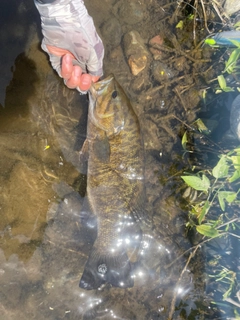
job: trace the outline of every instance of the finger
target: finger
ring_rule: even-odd
[[[66,81],[66,85],[70,88],[72,89],[78,87],[81,81],[82,70],[81,69],[79,66],[73,66],[73,70],[69,79]]]
[[[92,80],[93,83],[94,81],[94,83],[98,81],[100,78],[100,76],[91,76]]]
[[[72,64],[73,58],[71,54],[65,54],[62,59],[62,61],[61,74],[64,79],[69,79],[71,76],[73,72],[73,62]]]
[[[81,91],[85,91],[89,90],[90,86],[91,88],[92,80],[92,76],[88,74],[82,74],[78,86]]]

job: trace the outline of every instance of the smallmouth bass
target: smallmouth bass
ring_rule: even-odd
[[[88,161],[87,182],[87,193],[83,207],[85,212],[89,212],[97,217],[97,236],[82,275],[79,286],[87,290],[96,289],[106,282],[113,286],[125,288],[132,287],[134,283],[132,275],[131,252],[136,250],[141,240],[141,230],[138,223],[144,218],[144,154],[138,119],[126,95],[112,75],[105,79],[92,85],[89,96],[89,105],[87,129],[87,138],[80,154],[87,154]]]

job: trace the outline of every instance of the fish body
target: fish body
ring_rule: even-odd
[[[86,208],[97,217],[97,236],[87,262],[79,286],[85,289],[95,289],[107,282],[116,287],[121,287],[125,288],[133,286],[133,279],[131,273],[131,252],[135,250],[140,242],[141,234],[138,221],[142,220],[144,213],[144,155],[138,119],[125,93],[113,76],[109,77],[93,85],[90,90],[87,132],[87,138],[83,148],[88,155],[88,160]]]

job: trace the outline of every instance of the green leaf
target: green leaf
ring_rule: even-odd
[[[194,18],[194,14],[189,14],[187,18],[189,19],[187,20],[193,20]]]
[[[211,225],[203,224],[202,225],[196,226],[197,231],[201,234],[205,236],[213,238],[218,236],[220,235],[217,229],[213,228]]]
[[[187,140],[187,132],[186,130],[182,138],[182,146],[185,151],[186,149],[186,145],[188,141]]]
[[[225,92],[235,91],[234,90],[234,89],[230,87],[227,87],[227,84],[225,79],[223,75],[220,75],[216,78],[218,78],[219,85],[221,89]]]
[[[235,181],[240,178],[240,170],[235,170],[233,174],[229,179],[230,184],[231,183]]]
[[[207,44],[211,46],[215,46],[216,45],[216,41],[214,39],[208,38],[209,39],[205,39],[204,43],[205,41],[205,44]]]
[[[238,170],[240,170],[240,155],[236,156],[231,156],[230,159],[231,160],[233,164],[235,169]]]
[[[238,27],[240,27],[240,21],[238,21],[235,25],[234,23],[234,28],[238,30]]]
[[[224,90],[224,88],[225,88],[227,84],[226,85],[226,81],[223,75],[219,75],[218,77],[218,81],[220,86],[220,88]]]
[[[202,209],[198,218],[199,225],[200,223],[201,225],[202,221],[208,212],[210,208],[210,202],[207,200],[204,205]]]
[[[181,176],[181,177],[185,182],[188,185],[194,189],[200,191],[208,191],[208,190],[210,186],[210,182],[208,178],[204,175],[203,174],[202,179],[200,177],[196,176]]]
[[[209,134],[210,132],[210,131],[207,127],[205,123],[204,123],[202,119],[199,118],[193,123],[196,124],[197,128],[200,132],[202,132],[206,134]]]
[[[227,177],[228,175],[229,166],[227,161],[226,157],[222,156],[215,167],[214,167],[212,171],[212,175],[217,179]]]
[[[225,211],[225,206],[224,197],[222,197],[220,192],[219,191],[218,196],[219,204],[221,208],[222,211]]]
[[[233,43],[237,48],[240,48],[240,41],[235,40],[233,39],[229,39],[229,41]]]
[[[237,195],[237,193],[232,191],[219,191],[218,194],[218,198],[220,206],[223,212],[224,210],[225,212],[225,201],[229,203],[231,203],[236,199]]]
[[[234,72],[234,68],[236,67],[236,64],[240,54],[240,48],[236,48],[238,49],[233,50],[227,62],[226,63],[225,70],[222,72],[226,72],[230,73]]]
[[[184,24],[182,20],[180,20],[176,26],[176,28],[183,29]]]

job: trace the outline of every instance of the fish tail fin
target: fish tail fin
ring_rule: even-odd
[[[122,251],[120,254],[114,255],[100,255],[95,247],[91,253],[85,266],[79,285],[82,289],[90,290],[99,288],[103,283],[109,283],[113,286],[116,287],[128,288],[133,286],[134,282],[132,277],[131,272],[132,267],[126,252]]]

